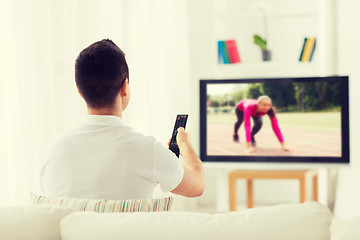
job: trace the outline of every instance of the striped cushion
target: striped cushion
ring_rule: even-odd
[[[160,199],[129,200],[117,200],[95,199],[81,199],[71,198],[49,197],[31,193],[30,195],[31,203],[36,204],[44,204],[59,205],[64,206],[70,208],[74,211],[83,211],[106,212],[147,212],[168,211],[170,210],[173,202],[173,197],[168,197]]]

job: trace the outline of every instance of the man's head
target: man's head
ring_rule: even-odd
[[[88,108],[97,109],[101,109],[106,108],[111,109],[115,107],[117,98],[127,91],[129,75],[128,68],[124,52],[110,40],[106,39],[94,43],[80,52],[80,53],[76,60],[75,67],[75,78],[78,90],[86,102]],[[126,101],[123,105],[123,110],[127,107],[128,99],[126,97]]]
[[[259,112],[265,113],[269,111],[272,106],[272,102],[270,98],[271,97],[269,97],[265,95],[261,96],[256,100],[258,101],[257,108]]]

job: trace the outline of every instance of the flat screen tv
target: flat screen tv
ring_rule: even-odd
[[[347,76],[331,76],[329,77],[270,78],[246,79],[232,79],[200,80],[200,154],[203,162],[266,162],[289,163],[339,163],[344,164],[349,163],[349,84]]]

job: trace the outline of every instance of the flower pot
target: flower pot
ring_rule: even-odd
[[[263,49],[262,52],[262,57],[263,61],[271,61],[271,51],[267,49]]]

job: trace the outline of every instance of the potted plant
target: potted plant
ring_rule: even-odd
[[[262,57],[263,61],[270,61],[271,59],[271,51],[267,49],[267,41],[259,35],[255,34],[254,37],[254,43],[259,46],[262,52]]]
[[[262,17],[264,31],[263,34],[264,34],[262,38],[259,34],[254,34],[254,43],[259,46],[262,52],[262,57],[263,61],[270,61],[271,59],[271,51],[267,48],[268,32],[267,18],[267,14],[270,10],[270,6],[263,2],[257,2],[252,5],[252,8],[256,11],[261,13]]]

